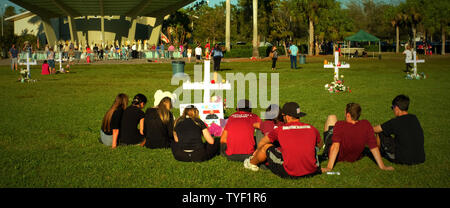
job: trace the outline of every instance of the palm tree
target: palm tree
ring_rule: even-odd
[[[423,17],[423,13],[422,15],[421,11],[424,5],[418,0],[407,0],[402,9],[403,9],[403,18],[410,26],[412,30],[413,42],[413,47],[415,51],[416,49],[416,43],[415,38],[416,40],[416,35],[417,25],[422,22]]]
[[[252,3],[253,9],[253,42],[252,40],[253,46],[253,50],[252,57],[259,57],[258,44],[258,27],[257,23],[258,13],[258,0],[253,0],[253,5]]]

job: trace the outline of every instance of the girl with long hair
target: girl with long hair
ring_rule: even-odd
[[[170,97],[165,97],[161,99],[158,105],[147,109],[145,114],[144,123],[144,133],[146,140],[145,147],[150,148],[169,148],[174,139],[173,140],[173,135],[174,117],[171,111],[172,107],[172,101]]]
[[[192,161],[195,162],[199,162],[208,160],[212,158],[219,153],[219,141],[215,141],[213,137],[210,134],[204,122],[200,119],[198,110],[195,106],[191,105],[185,108],[181,117],[180,117],[175,121],[174,132],[174,141],[175,141],[172,145],[172,152],[176,160],[188,162]],[[206,143],[203,143],[202,136],[206,139]]]
[[[117,147],[117,143],[120,129],[121,125],[122,115],[128,104],[128,96],[123,93],[119,93],[116,97],[114,102],[110,108],[106,113],[103,118],[100,134],[100,142],[108,146],[112,146],[113,149]]]
[[[119,145],[133,145],[140,144],[141,146],[145,143],[144,132],[143,134],[144,124],[144,119],[145,115],[142,110],[145,106],[147,102],[146,96],[142,94],[138,94],[134,96],[134,97],[131,105],[125,109],[122,120],[121,125],[122,128],[119,140]],[[137,127],[139,124],[139,130]]]

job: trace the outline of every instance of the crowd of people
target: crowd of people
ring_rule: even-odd
[[[286,102],[281,109],[277,104],[272,104],[266,109],[264,121],[260,119],[252,110],[250,102],[244,99],[239,101],[235,112],[229,116],[220,138],[211,136],[207,126],[199,117],[199,111],[193,104],[186,107],[179,118],[175,118],[171,111],[173,99],[169,96],[155,98],[154,106],[143,111],[147,103],[146,95],[138,94],[132,98],[132,103],[128,107],[128,95],[121,93],[115,99],[114,103],[104,116],[100,133],[100,142],[113,148],[129,145],[137,145],[151,149],[158,148],[170,148],[175,159],[179,161],[190,162],[197,162],[206,161],[216,156],[221,155],[229,160],[242,162],[245,168],[254,171],[264,168],[283,178],[292,178],[309,177],[331,171],[338,162],[354,162],[366,156],[374,160],[379,168],[383,170],[395,170],[390,166],[386,166],[383,161],[383,157],[392,163],[411,165],[423,163],[425,159],[423,131],[419,121],[415,115],[408,113],[410,100],[408,96],[398,95],[393,99],[391,107],[395,117],[382,124],[373,126],[368,120],[359,120],[362,110],[360,105],[356,103],[348,103],[345,108],[345,119],[338,121],[337,115],[329,115],[324,126],[323,141],[317,128],[310,124],[299,121],[307,114],[300,110],[300,106],[295,102]],[[321,167],[320,162],[328,160],[327,167]],[[318,154],[323,147],[323,154]]]

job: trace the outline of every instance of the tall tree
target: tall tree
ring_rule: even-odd
[[[429,30],[432,36],[434,31],[440,31],[441,40],[442,44],[441,52],[439,52],[443,55],[445,55],[445,46],[446,38],[448,31],[447,31],[450,21],[448,17],[448,14],[450,14],[450,1],[431,0],[426,2],[428,3],[424,6],[426,11],[424,19],[424,24]]]

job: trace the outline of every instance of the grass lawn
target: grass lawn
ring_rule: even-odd
[[[282,179],[268,171],[253,172],[245,169],[242,163],[228,161],[220,156],[204,163],[185,163],[176,161],[169,149],[155,150],[134,146],[111,149],[98,142],[99,133],[102,117],[118,93],[127,93],[131,99],[136,93],[144,93],[149,99],[147,107],[153,105],[153,94],[158,89],[173,91],[180,86],[170,86],[172,72],[170,64],[153,63],[129,65],[122,64],[94,65],[73,65],[70,74],[40,75],[40,66],[32,66],[32,76],[36,83],[21,83],[17,81],[19,74],[10,71],[10,66],[0,66],[0,187],[175,187],[252,188],[357,187],[411,187],[450,187],[450,139],[450,95],[450,56],[440,56],[426,57],[426,63],[418,65],[419,71],[425,72],[429,78],[422,80],[404,80],[404,56],[384,53],[383,59],[365,58],[348,60],[352,68],[342,70],[346,85],[351,87],[352,93],[330,94],[324,89],[324,85],[332,81],[333,74],[332,69],[323,69],[323,57],[307,57],[307,64],[299,70],[290,70],[288,59],[278,62],[280,104],[295,100],[307,114],[301,121],[314,125],[321,133],[328,114],[335,114],[343,121],[345,104],[355,101],[363,106],[361,119],[368,119],[373,125],[383,123],[394,116],[390,108],[392,99],[399,94],[405,94],[411,97],[410,112],[417,115],[424,130],[426,163],[414,166],[396,165],[384,160],[385,164],[394,166],[395,171],[381,171],[373,161],[366,157],[354,163],[338,162],[333,171],[339,171],[341,175],[321,175],[310,178],[295,180]],[[231,69],[221,72],[224,78],[226,73],[271,73],[271,62],[222,62],[222,68]],[[185,72],[193,75],[193,63],[186,65]],[[265,106],[258,106],[257,113],[264,110]],[[179,116],[179,110],[174,108],[174,115]],[[334,59],[330,56],[326,56],[329,61]]]

